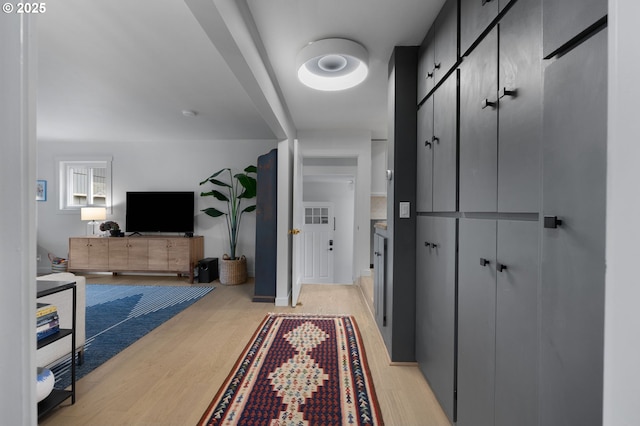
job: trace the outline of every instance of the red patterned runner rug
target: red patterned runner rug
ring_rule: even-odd
[[[199,425],[269,425],[274,426],[333,425],[383,425],[360,334],[352,316],[271,314],[264,319],[200,421]]]

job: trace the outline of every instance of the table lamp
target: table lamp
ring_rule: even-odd
[[[106,219],[106,208],[102,207],[81,207],[81,220],[85,221],[89,221],[87,225],[87,235],[95,235],[95,226],[98,222],[97,221]],[[91,226],[91,233],[89,233],[89,226]]]

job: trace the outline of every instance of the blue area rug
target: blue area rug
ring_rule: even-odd
[[[76,380],[81,378],[151,331],[189,306],[214,289],[213,287],[155,286],[139,286],[86,284],[86,337],[84,363],[76,368]],[[70,364],[71,358],[69,357],[51,369],[56,377],[56,387],[63,388],[69,385],[71,372]]]

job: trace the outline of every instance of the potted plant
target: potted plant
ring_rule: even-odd
[[[246,256],[237,256],[237,244],[242,215],[256,209],[255,203],[251,204],[250,200],[256,197],[257,192],[257,170],[256,166],[250,165],[244,169],[244,172],[233,174],[230,168],[225,168],[215,173],[200,183],[202,185],[208,182],[214,185],[214,189],[208,192],[200,192],[202,197],[211,196],[220,201],[226,203],[226,211],[211,207],[201,210],[209,216],[216,218],[224,215],[226,220],[229,242],[229,253],[225,253],[220,263],[220,284],[240,284],[246,282],[247,278]],[[243,203],[250,203],[244,208]]]
[[[100,230],[104,232],[105,231],[109,231],[111,235],[111,236],[116,237],[121,236],[121,233],[120,228],[118,223],[113,221],[107,221],[102,223],[99,227]]]

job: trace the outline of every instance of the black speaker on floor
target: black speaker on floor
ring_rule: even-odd
[[[218,258],[206,258],[198,261],[198,283],[209,283],[219,278],[218,271]]]

